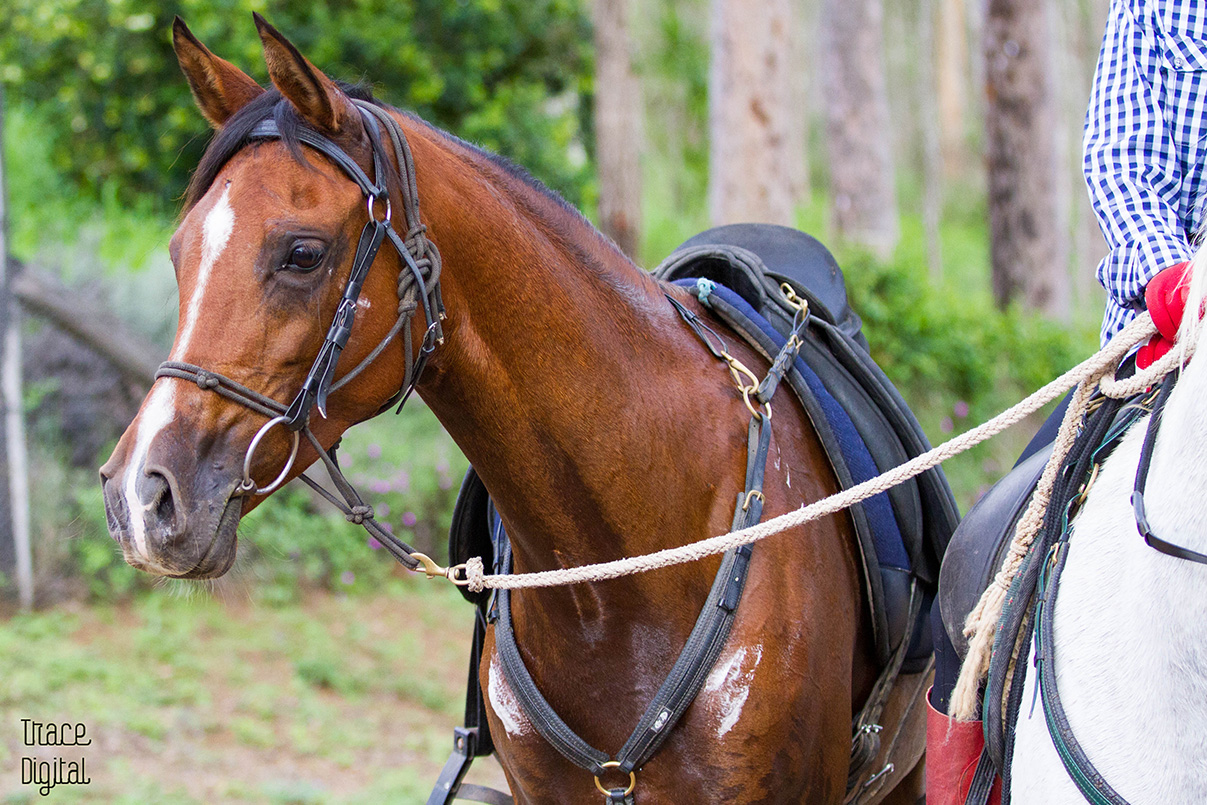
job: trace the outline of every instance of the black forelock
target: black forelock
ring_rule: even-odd
[[[240,150],[248,144],[250,134],[260,122],[270,118],[274,120],[281,135],[281,140],[297,160],[305,162],[298,131],[305,126],[295,107],[274,88],[269,88],[234,114],[213,137],[191,179],[185,197],[185,211],[196,204],[213,183],[223,166]],[[381,106],[368,87],[336,81],[339,88],[351,98],[368,102]]]

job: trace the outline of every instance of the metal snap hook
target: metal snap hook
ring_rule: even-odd
[[[243,479],[238,490],[246,494],[259,495],[266,495],[272,493],[283,484],[296,459],[300,444],[300,431],[291,431],[293,442],[289,457],[284,467],[274,481],[266,487],[260,488],[251,476],[251,466],[255,452],[264,436],[274,427],[289,422],[289,416],[277,416],[262,426],[252,439],[243,463]]]

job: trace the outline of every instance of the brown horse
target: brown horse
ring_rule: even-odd
[[[664,293],[711,321],[695,299],[646,275],[574,210],[518,169],[410,116],[389,110],[409,139],[427,233],[443,254],[444,343],[435,351],[416,389],[485,480],[511,537],[517,572],[576,566],[644,553],[729,531],[735,493],[744,487],[748,411],[724,368],[684,323]],[[171,359],[199,365],[282,402],[297,395],[347,284],[359,233],[376,211],[347,173],[316,152],[279,139],[245,141],[260,119],[319,132],[345,150],[369,176],[374,162],[365,120],[344,90],[317,70],[280,34],[257,18],[273,89],[264,89],[233,65],[213,55],[177,20],[173,43],[200,109],[218,132],[196,176],[170,249],[180,289],[180,318]],[[843,802],[853,719],[877,675],[852,525],[838,516],[772,538],[754,553],[745,594],[723,652],[698,696],[658,754],[640,770],[636,794],[640,802]],[[111,530],[132,565],[154,573],[194,579],[221,575],[234,561],[237,521],[264,498],[242,486],[242,462],[266,417],[191,380],[159,378],[101,473]],[[537,686],[561,717],[593,746],[618,749],[685,643],[719,565],[716,559],[612,581],[514,593],[516,639]],[[518,803],[599,801],[593,778],[552,749],[534,729],[500,674],[490,633],[480,671],[499,757]],[[767,517],[782,513],[837,491],[835,476],[800,405],[784,393],[778,399],[765,488]],[[310,427],[325,448],[346,429],[378,412],[403,384],[407,357],[394,341],[366,371],[332,394],[326,416],[312,416]],[[355,325],[336,374],[360,363],[398,320],[399,253],[382,247],[355,302]],[[912,726],[872,801],[916,802],[921,794],[920,737]],[[269,431],[250,465],[254,478],[272,478],[285,466],[291,445],[287,429]],[[732,351],[761,376],[769,362],[741,344]],[[290,478],[316,460],[317,452],[304,441]],[[409,345],[417,353],[426,333],[421,315],[414,317]],[[886,712],[886,734],[909,703],[896,700]],[[394,217],[405,203],[391,164]]]

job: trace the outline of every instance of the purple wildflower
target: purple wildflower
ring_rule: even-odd
[[[375,460],[381,457],[382,451],[381,446],[376,443],[372,443],[367,446],[366,452],[369,458]]]
[[[353,571],[347,570],[342,573],[340,577],[341,582],[346,585],[352,585],[355,581],[355,575]]]
[[[402,516],[402,524],[407,527],[413,527],[417,522],[417,517],[415,513],[407,510]]]
[[[963,400],[958,400],[953,407],[953,411],[956,417],[961,419],[967,417],[969,413],[969,404]]]
[[[949,417],[944,417],[940,424],[941,431],[944,433],[951,433],[954,429],[954,421]]]

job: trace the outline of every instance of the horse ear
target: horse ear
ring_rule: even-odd
[[[336,84],[313,65],[278,31],[257,13],[252,13],[263,45],[264,55],[271,80],[284,97],[290,101],[304,119],[326,134],[339,134],[351,118],[353,106]]]
[[[263,88],[253,79],[231,63],[214,55],[192,33],[178,15],[173,22],[173,46],[180,66],[200,110],[213,127],[219,128],[242,107],[264,92]]]

